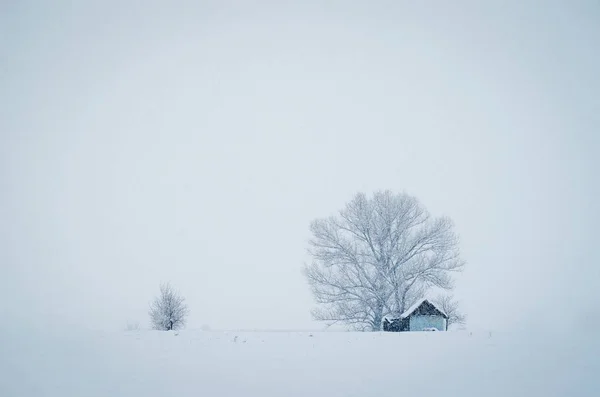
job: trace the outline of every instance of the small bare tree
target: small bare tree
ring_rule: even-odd
[[[360,330],[380,330],[383,317],[387,315],[399,315],[417,300],[423,297],[430,288],[435,287],[448,290],[453,288],[451,273],[462,270],[464,263],[459,257],[458,238],[453,230],[453,224],[449,218],[432,218],[415,197],[385,191],[377,192],[370,198],[361,193],[357,194],[338,215],[313,221],[310,228],[312,235],[309,251],[314,261],[305,268],[305,274],[319,307],[313,311],[313,316],[330,324],[340,322]]]
[[[449,327],[454,324],[459,325],[464,325],[466,322],[466,315],[465,315],[459,311],[458,304],[453,298],[452,295],[441,295],[433,302],[447,314],[448,318],[447,322]]]
[[[140,323],[136,321],[137,322],[127,322],[125,329],[127,331],[140,331],[141,327],[140,328]]]
[[[160,285],[160,294],[150,305],[149,314],[152,328],[156,330],[175,330],[180,329],[185,326],[186,318],[189,312],[187,305],[185,304],[185,300],[177,291],[173,289],[169,283],[165,283]]]

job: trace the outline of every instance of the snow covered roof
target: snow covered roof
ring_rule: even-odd
[[[447,318],[448,317],[446,313],[437,306],[425,298],[419,300],[414,304],[400,316],[401,320],[409,316],[417,309],[423,304],[426,302],[431,305],[437,310],[441,313]]]

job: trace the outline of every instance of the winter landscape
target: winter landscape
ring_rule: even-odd
[[[161,396],[342,397],[426,396],[447,397],[600,397],[600,253],[598,249],[600,144],[600,4],[596,1],[357,1],[129,1],[0,0],[0,397],[157,397]]]

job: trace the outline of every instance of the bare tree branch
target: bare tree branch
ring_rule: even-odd
[[[466,316],[459,311],[458,307],[458,303],[454,300],[452,295],[440,295],[435,299],[434,303],[448,315],[448,327],[455,324],[458,325],[464,325],[466,322]]]

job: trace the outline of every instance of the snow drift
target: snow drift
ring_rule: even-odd
[[[305,332],[213,332],[194,331],[172,332],[148,331],[113,333],[27,333],[3,330],[0,348],[0,395],[5,397],[46,396],[128,396],[308,396],[316,397],[409,395],[438,396],[600,396],[600,364],[597,339],[588,333],[574,336],[544,335],[534,331],[526,335],[455,332],[389,333]]]

